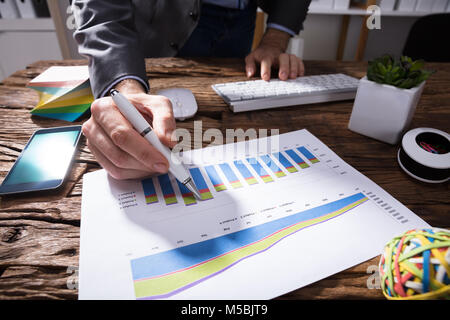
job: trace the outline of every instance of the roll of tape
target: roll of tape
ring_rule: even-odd
[[[403,137],[401,146],[398,152],[398,161],[401,168],[410,176],[421,181],[431,183],[442,183],[450,180],[450,134],[436,129],[428,128],[416,128],[406,133]]]

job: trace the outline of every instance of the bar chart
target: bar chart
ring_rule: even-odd
[[[80,299],[177,299],[184,300],[207,299],[228,300],[270,299],[308,285],[377,256],[387,241],[408,230],[430,226],[372,181],[357,171],[307,130],[298,130],[271,138],[267,137],[214,146],[183,152],[181,156],[202,198],[196,197],[169,173],[145,179],[114,180],[104,169],[89,173],[83,177],[83,191],[81,235],[79,295]]]
[[[214,193],[207,184],[210,183],[215,192],[220,192],[228,189],[224,181],[224,179],[228,182],[232,189],[237,189],[260,184],[257,178],[258,177],[263,184],[275,182],[279,179],[308,168],[313,165],[319,163],[319,159],[304,146],[291,149],[280,152],[253,157],[210,165],[202,167],[195,167],[189,169],[194,182],[202,197],[202,200],[209,200],[214,198]],[[177,199],[177,193],[183,199],[182,203],[186,206],[194,205],[198,203],[193,194],[183,185],[175,179],[171,179],[167,173],[153,178],[148,178],[141,181],[146,203],[148,205],[159,203],[161,199],[167,205],[180,204]],[[159,196],[155,185],[158,182],[162,193]]]

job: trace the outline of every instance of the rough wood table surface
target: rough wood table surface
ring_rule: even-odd
[[[218,128],[224,133],[226,129],[278,129],[283,133],[305,128],[320,139],[348,163],[364,174],[433,226],[449,228],[449,184],[426,184],[412,179],[399,168],[396,158],[397,146],[391,146],[351,132],[347,128],[353,102],[347,101],[233,114],[209,86],[215,83],[244,80],[243,61],[222,59],[191,59],[164,58],[146,60],[152,92],[168,87],[183,87],[193,90],[200,108],[195,118],[177,124],[192,131],[194,121],[203,120],[203,129]],[[100,168],[82,141],[69,181],[62,190],[52,195],[0,197],[0,299],[28,299],[39,298],[76,299],[78,293],[74,285],[78,268],[82,179],[83,174]],[[38,102],[38,95],[32,90],[25,87],[28,82],[51,65],[86,65],[86,61],[72,61],[39,61],[5,79],[0,85],[0,180],[1,182],[34,131],[39,128],[69,125],[65,122],[31,116],[29,112]],[[383,299],[380,289],[369,289],[368,284],[376,285],[373,267],[379,263],[377,257],[371,260],[301,289],[285,294],[281,299],[307,299],[311,298],[330,299],[340,298],[349,299]],[[450,64],[430,64],[426,67],[438,70],[427,83],[411,127],[432,127],[449,132],[450,120]],[[365,63],[318,61],[306,61],[307,75],[342,72],[355,77],[362,77],[367,67]],[[77,123],[86,121],[86,116]]]

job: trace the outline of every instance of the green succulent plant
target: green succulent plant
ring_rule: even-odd
[[[367,78],[372,81],[382,84],[392,85],[399,88],[408,89],[415,87],[429,78],[435,71],[423,70],[424,64],[424,60],[418,60],[414,61],[409,57],[403,56],[396,60],[391,55],[385,55],[381,57],[369,62],[367,74]]]

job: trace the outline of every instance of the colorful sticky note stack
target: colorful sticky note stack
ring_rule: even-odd
[[[27,86],[35,90],[39,93],[40,101],[31,112],[32,114],[50,118],[64,120],[72,122],[76,120],[88,110],[94,99],[90,86],[88,66],[53,66],[32,80]]]

